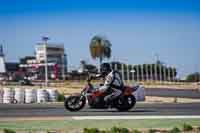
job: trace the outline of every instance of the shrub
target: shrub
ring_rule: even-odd
[[[101,131],[99,132],[101,133],[111,133],[108,131],[103,131],[105,130]]]
[[[132,131],[132,133],[143,133],[140,131],[135,129],[135,130]]]
[[[184,123],[183,128],[184,131],[192,131],[193,129],[193,127],[191,125],[187,124]]]
[[[63,102],[65,99],[65,98],[64,94],[60,94],[59,92],[58,96],[58,100],[59,102]]]
[[[47,131],[47,133],[58,133],[55,131]]]
[[[84,128],[84,133],[100,133],[100,132],[97,128],[93,128],[89,129],[88,128]]]
[[[180,129],[176,127],[175,127],[168,132],[170,133],[181,133]]]
[[[13,130],[9,129],[4,129],[3,132],[6,133],[17,133]]]
[[[120,133],[129,133],[129,130],[126,128],[121,128],[120,131]]]
[[[155,129],[151,129],[150,128],[149,133],[156,133],[156,130]]]
[[[123,128],[113,127],[112,129],[111,127],[110,133],[129,133],[129,130],[127,128]]]
[[[110,131],[110,133],[115,133],[120,132],[120,129],[116,127],[112,127]]]

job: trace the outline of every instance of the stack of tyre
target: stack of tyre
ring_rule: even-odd
[[[26,89],[25,92],[25,103],[29,103],[27,104],[31,103],[35,103],[37,99],[36,90],[34,89]]]
[[[38,89],[37,92],[37,103],[44,103],[48,101],[48,94],[46,90],[44,89]]]
[[[15,103],[24,103],[25,101],[25,93],[24,89],[19,88],[15,88],[14,102]]]
[[[11,88],[4,88],[3,93],[3,103],[10,104],[8,103],[13,103],[14,101],[14,90]]]
[[[26,103],[30,104],[31,103],[39,103],[52,102],[56,102],[58,98],[58,93],[56,89],[32,89],[14,88],[15,89],[9,88],[2,88],[4,89],[0,89],[0,103],[6,103],[4,104],[15,103],[15,104],[17,103],[21,104]]]
[[[3,89],[0,89],[0,104],[3,103]]]
[[[48,97],[48,101],[52,102],[56,102],[58,98],[58,93],[56,89],[47,89]]]

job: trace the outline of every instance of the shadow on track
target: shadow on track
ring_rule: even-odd
[[[129,113],[135,113],[133,112],[138,113],[144,113],[153,112],[157,112],[154,110],[144,110],[140,109],[136,110],[124,111],[119,111],[112,109],[114,110],[99,110],[93,109],[89,109],[87,110],[83,110],[78,112],[89,112],[93,113],[91,112],[97,113],[101,113],[106,112],[104,113],[108,112],[109,114],[109,112],[116,113],[122,112]]]

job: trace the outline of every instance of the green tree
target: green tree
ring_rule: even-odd
[[[200,82],[200,73],[199,72],[195,72],[195,73],[190,74],[186,77],[186,81],[191,82]]]
[[[90,46],[90,52],[93,59],[97,59],[98,57],[100,64],[101,64],[104,58],[108,58],[108,60],[111,56],[111,52],[112,52],[111,48],[112,44],[111,45],[110,41],[103,37],[99,36],[95,36],[91,39]]]

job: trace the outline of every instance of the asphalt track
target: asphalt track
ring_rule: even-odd
[[[104,109],[91,109],[88,107],[86,107],[82,110],[78,112],[70,112],[66,110],[62,104],[10,104],[0,104],[0,120],[1,118],[12,117],[58,117],[85,116],[150,116],[154,115],[158,116],[160,115],[164,116],[173,115],[179,116],[184,115],[200,115],[200,103],[176,103],[178,104],[170,103],[164,103],[166,104],[158,103],[137,103],[136,107],[131,110],[127,112],[119,112],[114,109],[110,110]]]
[[[196,89],[183,89],[167,88],[145,88],[145,95],[148,96],[153,96],[168,97],[172,97],[187,98],[199,99],[200,97],[200,90]]]

